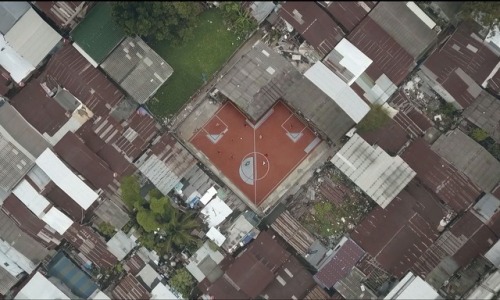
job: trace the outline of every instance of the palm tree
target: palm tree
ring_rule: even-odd
[[[172,248],[181,249],[187,246],[197,244],[198,239],[190,233],[195,229],[201,226],[192,214],[185,214],[180,212],[173,207],[168,213],[169,215],[167,223],[161,226],[161,242],[156,245],[161,252],[169,252]]]

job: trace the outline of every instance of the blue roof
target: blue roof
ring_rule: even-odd
[[[57,278],[63,282],[76,296],[86,299],[91,296],[98,287],[92,280],[69,259],[65,256],[63,252],[58,252],[51,261],[48,266],[48,275],[53,276]]]

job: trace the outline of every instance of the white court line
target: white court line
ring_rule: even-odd
[[[254,143],[253,147],[254,165],[254,204],[258,206],[257,203],[257,182],[256,178],[258,177],[257,171],[256,154],[256,131],[254,127],[253,132],[254,139],[253,143]]]
[[[288,172],[282,178],[263,198],[264,200],[268,200],[266,198],[273,192],[277,189],[277,188],[284,180],[288,178],[291,173],[297,169],[298,165],[300,165],[305,159],[313,150],[309,151],[311,152],[305,154]],[[319,143],[314,147],[315,149],[319,144]]]
[[[223,106],[218,109],[210,119],[206,121],[200,129],[204,129],[209,122],[212,121],[213,118],[217,116],[220,111],[227,105],[228,105],[229,102],[226,102]],[[200,130],[198,130],[189,140],[190,144],[192,140],[199,134]],[[205,131],[206,133],[206,130]]]

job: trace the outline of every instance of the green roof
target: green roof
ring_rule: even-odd
[[[111,4],[106,2],[102,2],[95,5],[95,7],[89,12],[85,18],[70,34],[73,40],[94,60],[98,63],[101,63],[109,54],[125,37],[124,31],[113,21],[111,13]]]

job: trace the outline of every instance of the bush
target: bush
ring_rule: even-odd
[[[189,298],[191,290],[193,289],[194,285],[194,279],[190,273],[188,272],[186,268],[183,268],[176,271],[175,275],[171,278],[170,282],[170,286],[178,292],[182,294],[185,298]]]
[[[470,133],[470,137],[474,139],[475,141],[479,142],[483,141],[489,137],[488,133],[483,130],[484,129],[478,128],[474,128]]]
[[[361,121],[357,126],[358,133],[368,132],[373,131],[382,127],[390,120],[390,118],[382,107],[381,105],[373,105],[368,113]]]

